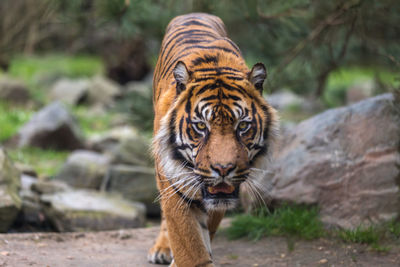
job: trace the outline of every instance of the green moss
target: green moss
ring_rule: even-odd
[[[33,113],[33,111],[31,110],[7,104],[3,102],[0,102],[0,123],[1,127],[0,134],[0,143],[8,139],[16,134],[21,126],[28,121]]]
[[[43,175],[51,177],[55,175],[59,170],[65,161],[68,155],[68,152],[64,152],[53,150],[46,150],[38,148],[24,148],[22,149],[14,149],[8,150],[9,156],[16,162],[20,162],[32,166],[39,175]]]

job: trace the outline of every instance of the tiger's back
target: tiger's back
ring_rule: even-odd
[[[167,111],[169,107],[176,95],[176,91],[171,89],[175,86],[175,81],[172,71],[178,61],[184,62],[188,68],[194,73],[203,70],[204,74],[208,74],[204,70],[208,68],[235,66],[236,69],[245,72],[249,71],[241,55],[240,49],[227,36],[225,25],[219,17],[203,13],[192,13],[174,18],[168,25],[166,31],[161,47],[153,79],[153,102],[155,109],[155,120],[154,129],[156,134],[159,127],[159,122],[161,118]]]

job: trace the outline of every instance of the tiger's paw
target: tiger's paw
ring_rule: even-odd
[[[147,258],[149,263],[158,264],[168,264],[172,262],[172,256],[171,251],[169,247],[162,247],[156,244],[149,250]]]

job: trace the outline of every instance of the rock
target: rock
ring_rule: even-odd
[[[43,201],[45,213],[56,229],[61,232],[72,231],[94,231],[111,230],[116,229],[142,227],[145,222],[145,208],[143,204],[131,202],[112,195],[91,191],[78,190],[80,191],[71,191],[58,193],[51,195],[45,195],[41,196],[42,203]]]
[[[56,176],[56,180],[60,180],[75,188],[100,189],[101,184],[109,166],[111,159],[109,156],[105,155],[95,152],[83,150],[79,150],[72,153],[68,158],[66,162],[61,169],[60,173]]]
[[[106,107],[109,107],[113,105],[115,99],[121,96],[121,90],[118,84],[113,81],[101,76],[95,76],[90,82],[87,101],[89,105],[98,105]]]
[[[284,90],[269,94],[266,98],[269,104],[279,111],[292,111],[294,112],[299,111],[307,113],[314,113],[319,110],[321,110],[321,103],[307,99],[288,90]]]
[[[19,162],[15,162],[14,165],[19,171],[21,174],[25,174],[34,177],[38,177],[38,175],[34,168],[30,165],[23,163]]]
[[[28,88],[21,82],[17,80],[12,79],[5,76],[1,76],[0,81],[0,100],[7,102],[10,102],[19,104],[23,104],[29,101],[30,100],[30,96]]]
[[[374,89],[375,85],[374,81],[371,79],[372,80],[368,80],[361,82],[357,83],[351,86],[346,92],[346,102],[347,104],[351,104],[365,99],[372,96],[373,94]]]
[[[20,175],[17,169],[13,165],[11,161],[4,150],[0,147],[0,232],[6,232],[17,217],[18,213],[21,208],[22,202],[19,196],[20,182]]]
[[[100,135],[92,136],[88,143],[88,147],[95,150],[109,154],[112,158],[112,162],[118,164],[126,164],[146,166],[153,166],[150,154],[150,142],[139,134],[137,130],[131,127],[117,127],[108,132]]]
[[[19,134],[18,147],[32,146],[36,146],[36,147],[66,150],[71,150],[81,148],[83,147],[82,135],[75,120],[60,102],[54,102],[47,106],[34,115],[28,123],[27,123],[20,129]]]
[[[92,106],[109,107],[113,105],[116,98],[118,98],[121,94],[121,90],[118,84],[102,76],[96,76],[91,79],[60,79],[55,83],[50,92],[50,98],[54,101],[60,101],[67,104],[74,105],[84,104]]]
[[[144,203],[147,209],[147,214],[150,216],[159,216],[160,212],[159,204],[154,202],[158,194],[155,179],[155,174],[154,169],[140,166],[120,165],[113,165],[110,169],[108,174],[102,185],[102,190],[104,190],[113,193],[119,193],[125,198],[134,201],[138,201]]]
[[[21,177],[21,189],[19,194],[22,199],[22,206],[21,213],[19,217],[19,225],[27,225],[42,226],[44,223],[44,214],[41,207],[40,202],[40,198],[38,194],[31,190],[32,186],[39,182],[38,181],[37,178],[28,175],[22,174]]]
[[[125,90],[125,93],[135,93],[147,98],[152,98],[152,80],[146,77],[143,81],[132,81],[128,83],[124,86]]]
[[[282,90],[268,95],[267,99],[268,103],[276,109],[279,110],[287,109],[293,106],[301,106],[305,101],[305,99],[300,96],[297,95],[290,91],[286,90]]]
[[[53,86],[50,92],[50,99],[54,101],[60,101],[67,104],[72,105],[77,105],[82,103],[86,101],[88,94],[90,82],[88,79],[75,79],[75,80],[63,78],[57,81]]]
[[[280,149],[276,150],[274,163],[271,169],[274,175],[264,178],[263,183],[272,185],[267,198],[279,202],[286,201],[319,205],[322,221],[328,225],[352,229],[360,225],[384,222],[399,216],[400,212],[399,184],[400,170],[400,102],[395,102],[392,94],[384,94],[347,107],[329,110],[300,123],[291,133],[284,137],[283,144]]]
[[[53,180],[48,181],[38,180],[38,181],[32,184],[31,186],[31,190],[36,193],[40,195],[45,194],[53,194],[61,192],[71,191],[72,190],[68,185],[61,181],[57,181]]]

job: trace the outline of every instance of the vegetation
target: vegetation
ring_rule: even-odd
[[[36,56],[16,56],[11,62],[8,70],[9,74],[30,83],[36,82],[44,78],[51,76],[76,78],[77,77],[90,77],[103,72],[103,63],[97,56],[81,55],[46,54],[48,55]]]
[[[41,176],[47,177],[51,177],[55,175],[61,167],[65,161],[69,153],[64,151],[59,151],[48,149],[44,150],[39,148],[23,148],[21,149],[12,149],[8,150],[8,153],[13,160],[13,161],[22,163],[33,167],[37,173]]]
[[[76,107],[71,107],[72,113],[77,119],[78,123],[84,134],[87,137],[94,134],[99,133],[105,132],[110,129],[112,120],[115,116],[114,112],[110,112],[97,114],[93,114],[93,112],[90,112],[87,107],[81,106]]]
[[[326,237],[338,238],[345,242],[350,243],[366,244],[372,249],[383,252],[391,249],[381,243],[388,239],[400,241],[400,222],[396,221],[392,221],[382,226],[377,226],[373,225],[368,227],[359,226],[353,230],[347,230],[343,229],[337,230],[328,230],[323,228],[323,223],[319,220],[318,209],[315,207],[310,207],[295,205],[284,205],[269,213],[266,209],[259,210],[252,214],[245,214],[237,215],[233,220],[231,226],[226,229],[227,236],[232,239],[236,239],[245,237],[252,240],[258,240],[261,238],[271,236],[282,236],[287,238],[289,242],[289,248],[293,249],[293,238],[297,238],[309,240]]]
[[[234,239],[243,237],[247,237],[253,240],[257,240],[263,237],[270,236],[283,236],[303,238],[309,240],[321,237],[323,234],[323,227],[318,218],[318,209],[314,207],[312,208],[307,208],[303,206],[292,206],[286,205],[270,213],[264,209],[258,211],[256,215],[246,214],[237,216],[232,223],[231,227],[227,229],[228,237]]]
[[[323,96],[327,85],[331,79],[331,74],[343,67],[373,66],[375,71],[397,73],[400,66],[400,50],[399,44],[400,28],[398,22],[400,18],[400,4],[395,0],[374,1],[370,0],[328,1],[292,0],[283,2],[279,1],[201,0],[192,1],[180,0],[101,0],[97,1],[77,0],[42,0],[39,5],[34,1],[17,1],[7,0],[0,3],[0,24],[4,24],[0,45],[0,49],[10,52],[0,58],[0,64],[9,62],[15,54],[23,51],[31,53],[50,49],[61,51],[96,53],[100,51],[94,42],[97,37],[106,35],[115,42],[128,43],[140,39],[145,41],[148,52],[148,61],[154,63],[165,28],[170,20],[177,15],[192,12],[208,12],[223,18],[231,37],[241,48],[250,65],[259,61],[264,62],[269,70],[268,88],[272,90],[287,88],[301,94],[313,95],[319,97]],[[119,51],[114,51],[116,57]],[[22,11],[24,15],[18,16]]]
[[[1,127],[0,134],[0,143],[10,138],[15,135],[23,124],[28,121],[33,112],[32,110],[26,109],[19,107],[13,106],[4,102],[0,102],[0,123]]]

